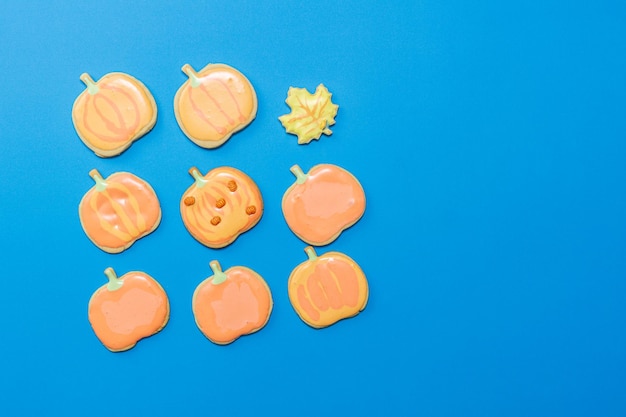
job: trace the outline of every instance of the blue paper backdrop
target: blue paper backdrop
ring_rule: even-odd
[[[445,2],[409,1],[216,2],[212,1],[5,1],[0,4],[0,277],[0,415],[217,415],[337,416],[341,415],[510,416],[626,416],[626,3],[618,1]],[[350,170],[363,183],[369,204],[363,219],[325,249],[343,251],[359,262],[370,280],[370,302],[362,314],[321,331],[302,324],[288,302],[286,283],[291,269],[305,259],[304,245],[286,226],[280,210],[281,196],[294,179],[288,168],[296,162],[305,169],[324,161]],[[155,129],[119,157],[100,160],[80,142],[71,124],[71,105],[83,88],[78,75],[87,71],[96,79],[111,71],[124,71],[142,80],[154,94],[160,112]],[[186,139],[175,122],[172,96],[187,77],[179,70],[186,62],[199,69],[210,62],[228,63],[245,73],[258,91],[258,118],[218,150],[203,150]],[[257,181],[267,204],[261,223],[230,246],[218,251],[201,246],[184,230],[178,211],[179,197],[192,182],[187,170],[194,164],[205,172],[221,164],[241,168]],[[93,246],[80,227],[76,206],[93,183],[87,174],[94,167],[105,175],[124,169],[150,181],[159,196],[164,214],[160,228],[124,253],[110,256]],[[99,343],[87,321],[87,303],[92,292],[106,281],[102,271],[112,265],[119,273],[142,269],[160,281],[171,299],[171,320],[165,329],[126,353],[112,354]],[[263,275],[273,290],[275,308],[265,329],[225,347],[213,345],[196,329],[189,301],[196,285],[211,274],[208,264],[215,258],[225,267],[244,264]],[[314,89],[323,81],[340,107],[333,135],[302,147],[282,127],[276,117],[289,111],[284,102],[289,85]]]

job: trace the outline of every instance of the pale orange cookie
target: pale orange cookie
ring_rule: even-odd
[[[174,109],[176,118],[181,129],[193,142],[204,148],[214,148],[218,147],[228,140],[231,135],[247,126],[256,117],[257,107],[257,98],[254,88],[247,78],[237,70],[227,65],[221,64],[209,64],[197,73],[189,64],[185,64],[181,69],[189,78],[178,90],[174,99]]]
[[[212,261],[210,265],[214,274],[200,283],[194,292],[192,302],[192,308],[198,328],[208,339],[217,344],[229,344],[241,336],[253,333],[263,328],[268,321],[273,307],[273,302],[270,289],[261,276],[251,269],[241,266],[236,266],[223,271],[218,261]]]
[[[135,141],[152,129],[156,122],[157,114],[157,108],[154,98],[145,85],[135,78],[125,73],[114,72],[107,74],[96,82],[86,73],[82,74],[80,78],[88,87],[75,100],[72,111],[72,118],[76,132],[85,145],[101,157],[110,157],[120,154],[125,150]]]
[[[285,193],[282,200],[282,210],[286,221],[291,230],[302,240],[312,245],[323,246],[335,240],[343,231],[358,221],[364,213],[365,207],[365,196],[362,186],[353,175],[341,167],[330,164],[321,164],[312,167],[306,175],[298,165],[291,166],[291,171],[296,177],[296,181]]]
[[[96,335],[105,347],[114,352],[124,351],[133,347],[140,339],[148,337],[160,331],[168,322],[170,309],[168,298],[164,290],[157,281],[143,272],[135,271],[127,273],[118,278],[112,268],[106,268],[105,274],[109,280],[108,284],[102,286],[92,295],[88,307],[88,315],[89,321]]]
[[[231,167],[219,167],[212,170],[203,176],[197,168],[193,167],[188,172],[194,177],[195,181],[186,191],[181,198],[180,207],[181,214],[184,225],[193,237],[206,246],[212,248],[219,248],[229,245],[242,233],[253,227],[261,218],[263,211],[263,200],[259,189],[256,184],[251,178],[241,171]]]
[[[317,328],[321,328],[329,326],[340,320],[354,316],[364,309],[368,300],[369,292],[367,279],[357,263],[345,254],[338,252],[328,252],[318,257],[313,247],[309,246],[305,250],[309,259],[296,267],[291,273],[288,283],[288,295],[294,309],[301,319],[310,326]]]
[[[104,179],[95,168],[89,174],[96,183],[83,197],[79,205],[79,215],[81,224],[86,234],[93,243],[105,252],[112,253],[119,253],[131,246],[135,241],[153,232],[159,225],[161,218],[161,209],[159,201],[152,187],[144,180],[128,172],[117,172]]]

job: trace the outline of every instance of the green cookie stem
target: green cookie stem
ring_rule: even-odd
[[[201,83],[198,77],[196,72],[189,64],[185,64],[182,68],[182,71],[189,77],[192,89],[198,87]]]
[[[99,92],[99,88],[89,74],[85,73],[82,73],[80,77],[81,81],[87,86],[87,90],[90,95],[93,95],[98,93]]]
[[[206,185],[208,181],[203,177],[199,170],[195,167],[191,167],[188,172],[192,175],[196,182],[196,187],[200,188]]]
[[[314,261],[318,259],[318,257],[316,253],[314,248],[311,246],[307,246],[304,250],[307,255],[308,255],[309,261]]]
[[[227,279],[227,275],[223,272],[221,267],[218,261],[217,260],[213,260],[209,264],[214,274],[211,283],[214,285],[218,285],[222,283]]]
[[[308,177],[308,175],[304,173],[300,167],[296,164],[291,167],[290,170],[296,177],[296,182],[297,184],[301,184],[305,182]]]
[[[123,285],[123,280],[119,279],[116,274],[113,268],[109,267],[105,269],[104,273],[107,277],[109,281],[107,285],[107,289],[110,291],[114,291],[120,289]]]
[[[96,182],[96,191],[101,192],[105,190],[108,184],[107,183],[96,169],[92,169],[89,173],[90,177]]]

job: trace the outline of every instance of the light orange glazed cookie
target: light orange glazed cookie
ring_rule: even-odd
[[[167,295],[158,282],[144,272],[135,271],[129,272],[118,278],[112,268],[106,268],[105,274],[109,280],[108,284],[102,286],[91,297],[88,307],[88,315],[89,321],[96,335],[106,348],[115,352],[124,351],[130,349],[141,339],[152,335],[160,331],[168,322],[170,309]]]
[[[228,140],[231,135],[247,126],[256,117],[257,107],[257,99],[255,91],[248,79],[236,69],[224,64],[209,64],[197,73],[189,64],[185,64],[181,69],[189,78],[179,89],[175,95],[174,104],[175,116],[182,131],[195,143],[204,148],[214,148],[218,147]]]
[[[357,263],[346,255],[339,252],[328,252],[318,257],[313,247],[309,246],[305,250],[309,259],[296,267],[291,273],[288,283],[288,293],[291,304],[302,320],[309,325],[316,328],[321,328],[329,326],[340,320],[355,316],[366,307],[369,294],[368,283],[363,272]]]
[[[128,172],[117,172],[104,179],[95,168],[89,174],[96,183],[83,197],[79,205],[79,215],[81,224],[86,234],[93,243],[105,252],[112,253],[119,253],[131,246],[135,241],[153,232],[159,225],[161,218],[161,209],[159,201],[152,187],[144,180]]]
[[[346,229],[358,221],[364,213],[365,207],[365,195],[362,187],[356,178],[350,173],[341,167],[330,164],[321,164],[313,167],[306,175],[298,165],[291,166],[291,171],[296,177],[296,181],[285,193],[282,200],[282,210],[286,221],[291,230],[302,240],[312,245],[323,246],[333,241]]]
[[[101,157],[110,157],[120,154],[125,150],[135,141],[152,129],[156,122],[157,114],[157,108],[154,98],[145,85],[135,78],[125,73],[116,72],[107,74],[96,82],[86,73],[82,74],[80,78],[88,87],[75,100],[72,111],[72,118],[76,132],[85,145]]]
[[[180,209],[183,223],[192,236],[207,247],[214,248],[219,248],[229,245],[241,234],[253,227],[261,218],[264,206],[260,190],[252,179],[241,171],[231,167],[219,167],[212,170],[203,176],[196,167],[192,167],[189,172],[195,180],[182,196],[180,204]]]
[[[223,271],[218,261],[212,261],[210,265],[214,274],[199,284],[194,292],[192,302],[192,308],[197,326],[208,339],[217,344],[229,344],[241,336],[253,333],[263,328],[268,321],[273,307],[273,303],[270,289],[261,276],[251,269],[241,266],[236,266]]]

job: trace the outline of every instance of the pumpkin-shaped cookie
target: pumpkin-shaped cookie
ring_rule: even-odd
[[[244,128],[255,118],[257,110],[257,99],[255,91],[248,79],[236,69],[224,64],[210,64],[197,73],[190,65],[186,64],[181,69],[189,78],[179,89],[175,95],[174,104],[175,116],[182,131],[195,143],[204,148],[214,148],[220,146],[229,139],[232,134]]]
[[[81,224],[86,234],[93,243],[105,252],[112,253],[119,253],[131,246],[135,241],[153,232],[159,225],[161,218],[161,210],[159,201],[153,188],[144,180],[128,172],[117,172],[104,179],[97,170],[93,169],[89,174],[96,183],[83,197],[79,205],[79,215]]]
[[[312,327],[321,328],[329,326],[342,319],[352,317],[356,315],[366,307],[369,293],[368,283],[363,272],[357,263],[345,254],[338,252],[328,252],[318,257],[313,247],[309,246],[305,250],[309,259],[296,267],[292,272],[288,281],[288,293],[290,301],[294,309],[303,321]]]
[[[99,81],[95,82],[88,74],[84,73],[79,77],[88,87],[75,100],[72,111],[72,119],[77,133],[84,144],[101,157],[110,157],[120,154],[125,150],[135,141],[152,129],[156,122],[157,112],[155,100],[145,85],[135,78],[127,74],[116,72],[104,75]]]
[[[259,189],[253,180],[240,170],[230,167],[219,167],[212,170],[203,176],[195,166],[188,171],[196,181],[188,188],[181,198],[180,207],[181,214],[184,225],[193,237],[206,246],[212,248],[219,248],[229,245],[242,233],[253,227],[261,218],[263,211],[263,201]]]
[[[241,266],[236,266],[223,271],[218,261],[211,261],[210,266],[214,274],[199,284],[194,292],[192,302],[192,308],[197,326],[206,337],[216,344],[229,344],[241,336],[253,333],[263,328],[269,319],[273,307],[273,303],[270,289],[261,276],[251,269]]]
[[[141,339],[152,335],[160,331],[168,323],[170,309],[168,297],[159,283],[146,273],[138,271],[129,272],[118,278],[112,268],[106,268],[105,274],[109,280],[108,284],[104,285],[94,292],[89,302],[88,309],[88,315],[89,321],[96,335],[108,350],[116,352],[130,349]]]
[[[365,195],[362,187],[356,178],[349,172],[338,166],[330,164],[321,164],[313,167],[306,175],[298,165],[291,166],[291,171],[296,177],[296,181],[285,193],[282,200],[282,210],[286,221],[291,230],[302,240],[312,245],[323,246],[335,240],[343,231],[358,221],[364,213],[365,207]]]

